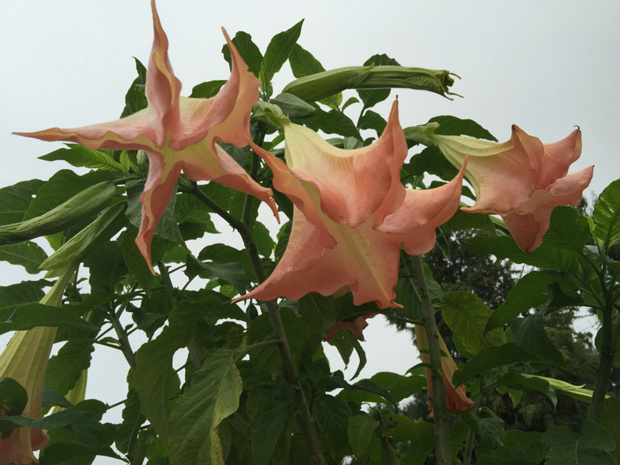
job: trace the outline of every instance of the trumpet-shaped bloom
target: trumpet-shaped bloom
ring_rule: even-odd
[[[348,151],[335,148],[320,138],[311,130],[288,122],[284,124],[286,164],[271,154],[253,145],[254,152],[263,157],[272,170],[274,186],[291,198],[295,205],[291,235],[284,255],[268,279],[241,299],[253,298],[267,300],[282,297],[297,299],[311,291],[327,296],[345,288],[352,292],[354,305],[375,301],[381,309],[396,306],[394,288],[397,283],[401,244],[409,253],[422,254],[433,248],[435,240],[435,228],[449,219],[458,208],[463,172],[449,184],[427,191],[408,190],[400,183],[399,172],[407,151],[404,134],[398,122],[397,105],[395,101],[386,129],[379,140],[369,147]]]
[[[457,367],[447,348],[443,339],[439,336],[440,349],[442,353],[441,366],[443,381],[446,393],[446,406],[451,412],[456,413],[464,412],[474,407],[476,404],[467,397],[465,387],[462,385],[457,388],[452,384],[452,379]],[[430,359],[428,351],[428,339],[426,333],[426,329],[420,325],[416,325],[415,328],[416,339],[421,359],[423,363],[430,364]],[[428,393],[429,398],[433,397],[431,373],[429,368],[425,368],[425,373],[427,381]],[[431,402],[429,401],[429,417],[433,419],[433,412]]]
[[[563,140],[552,144],[542,144],[539,139],[529,135],[514,125],[511,139],[501,144],[458,136],[429,135],[452,164],[459,167],[466,156],[470,155],[466,175],[476,192],[477,202],[463,211],[493,214],[499,214],[504,220],[518,246],[528,254],[540,246],[549,227],[551,214],[555,207],[563,205],[579,205],[584,189],[589,185],[593,172],[593,165],[569,176],[568,168],[581,155],[581,132],[576,130]]]
[[[53,128],[38,132],[17,134],[49,141],[68,141],[77,142],[91,149],[110,149],[145,150],[149,159],[149,172],[141,200],[143,205],[141,226],[135,242],[151,267],[150,245],[155,228],[171,197],[181,170],[192,181],[212,180],[231,188],[254,195],[270,204],[276,215],[275,204],[272,198],[272,191],[257,184],[216,142],[221,141],[241,147],[247,145],[251,109],[258,98],[259,81],[249,70],[224,30],[232,58],[231,77],[216,97],[208,99],[180,98],[181,84],[174,74],[168,58],[168,39],[162,28],[153,0],[152,2],[155,35],[147,73],[146,92],[148,103],[147,108],[120,120],[72,129]]]
[[[38,327],[30,330],[16,332],[0,357],[0,379],[11,378],[20,383],[25,389],[28,395],[28,401],[21,415],[36,420],[41,418],[41,409],[43,381],[51,349],[55,339],[56,327]],[[0,438],[0,465],[29,465],[38,462],[33,454],[33,450],[38,450],[47,444],[49,438],[43,430],[24,427],[13,429],[7,438]],[[40,302],[47,305],[59,306],[66,286],[75,269],[71,268],[64,273]],[[2,406],[0,406],[0,415],[6,414]]]

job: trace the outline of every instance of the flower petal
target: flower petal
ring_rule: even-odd
[[[368,325],[367,319],[373,318],[378,313],[369,313],[356,318],[353,322],[341,321],[331,327],[324,339],[324,341],[328,342],[332,340],[335,336],[340,328],[350,331],[352,334],[354,339],[359,339],[363,336],[363,331]]]
[[[545,189],[537,189],[528,201],[513,213],[502,216],[512,236],[517,244],[524,252],[529,253],[535,250],[542,244],[544,235],[549,228],[551,215],[554,208],[563,205],[571,205],[576,206],[581,202],[583,190],[589,185],[593,175],[593,165],[580,171],[560,178]]]
[[[469,212],[498,214],[509,212],[526,202],[533,193],[535,186],[535,172],[530,163],[530,154],[539,153],[542,157],[543,147],[538,139],[526,137],[519,137],[522,131],[514,125],[511,139],[503,143],[498,143],[460,136],[429,135],[449,161],[460,169],[466,156],[470,155],[466,173],[467,178],[474,188],[478,199],[474,205],[463,210]]]

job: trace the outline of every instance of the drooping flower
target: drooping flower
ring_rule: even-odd
[[[449,219],[459,206],[463,171],[451,182],[441,187],[427,191],[408,190],[400,183],[399,172],[407,153],[404,134],[398,122],[398,109],[395,101],[386,129],[379,140],[370,146],[354,150],[341,150],[332,146],[309,129],[285,121],[284,125],[286,163],[257,146],[251,147],[272,168],[274,187],[289,196],[295,205],[289,242],[285,253],[268,279],[240,299],[270,300],[279,297],[297,299],[310,292],[317,292],[324,296],[331,295],[344,288],[352,292],[354,305],[375,301],[380,308],[396,307],[394,287],[397,283],[401,244],[408,253],[423,254],[433,248],[435,240],[435,228]]]
[[[269,204],[277,216],[271,190],[258,185],[216,142],[221,141],[241,147],[247,145],[251,108],[258,99],[259,80],[249,70],[224,29],[223,31],[231,53],[232,62],[231,77],[216,97],[208,99],[180,98],[181,84],[174,74],[168,58],[168,39],[161,25],[153,0],[152,6],[155,35],[148,68],[146,86],[147,108],[117,121],[70,129],[53,128],[37,132],[17,134],[49,141],[68,141],[77,142],[91,149],[110,149],[145,150],[149,159],[149,172],[141,200],[143,205],[141,226],[135,242],[151,268],[150,245],[155,228],[171,197],[181,170],[192,181],[213,180],[228,187],[254,195]]]
[[[476,404],[467,397],[465,387],[462,385],[456,388],[452,382],[453,376],[457,369],[457,367],[443,339],[439,335],[439,343],[442,356],[441,361],[441,367],[446,395],[446,405],[449,410],[454,413],[464,412],[474,407]],[[420,325],[415,325],[416,340],[421,359],[423,363],[430,364],[430,358],[428,350],[428,339],[426,333],[426,329]],[[431,375],[430,369],[425,367],[425,374],[427,381],[429,399],[432,399],[433,395]],[[431,401],[429,400],[428,406],[429,410],[429,417],[434,418]]]
[[[551,214],[555,207],[563,205],[577,206],[581,200],[583,191],[590,183],[593,172],[593,165],[569,176],[568,168],[581,155],[581,132],[576,130],[563,140],[552,144],[544,144],[538,139],[527,134],[517,126],[513,126],[511,140],[500,144],[461,136],[450,136],[427,134],[437,145],[449,161],[459,168],[465,157],[470,156],[466,172],[466,176],[474,188],[477,196],[476,203],[463,211],[501,215],[518,246],[526,253],[530,253],[540,246],[549,227]]]
[[[36,420],[41,418],[41,409],[43,381],[51,349],[56,336],[57,328],[53,327],[37,327],[26,331],[19,331],[12,337],[0,358],[0,379],[11,378],[20,383],[25,389],[28,395],[28,401],[21,415]],[[7,438],[0,438],[0,465],[29,465],[38,462],[34,456],[33,451],[38,450],[47,444],[49,438],[43,430],[26,427],[21,427],[12,430]],[[58,280],[40,302],[45,305],[56,306],[60,305],[65,288],[74,271],[72,266]],[[0,416],[6,413],[0,404]]]

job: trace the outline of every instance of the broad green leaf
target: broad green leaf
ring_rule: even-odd
[[[76,167],[81,167],[106,170],[119,173],[125,173],[126,171],[121,164],[116,161],[113,156],[106,152],[98,150],[92,150],[77,144],[67,144],[67,148],[62,148],[55,151],[39,157],[42,160],[50,161],[63,160]]]
[[[379,137],[382,134],[387,124],[386,120],[382,116],[377,113],[370,110],[366,110],[359,120],[358,125],[359,129],[374,129]]]
[[[116,442],[116,446],[118,450],[129,455],[130,459],[133,457],[138,446],[138,436],[142,424],[146,421],[146,417],[141,413],[139,397],[135,389],[130,389],[128,394],[122,414],[123,421],[119,427]]]
[[[469,292],[452,292],[445,295],[446,303],[442,310],[446,324],[460,340],[466,350],[473,355],[477,354],[482,349],[489,346],[498,346],[505,342],[505,336],[503,332],[500,328],[495,329],[485,334],[485,328],[489,319],[492,314],[492,310],[477,296]]]
[[[154,278],[144,258],[135,244],[135,240],[138,230],[130,224],[121,237],[121,249],[123,258],[128,269],[133,275],[139,285],[148,295],[153,285]],[[154,251],[155,247],[152,247],[152,255],[156,260],[160,253]],[[156,241],[155,242],[151,245],[155,245]]]
[[[168,442],[171,465],[224,465],[224,459],[217,426],[228,416],[234,413],[239,405],[239,397],[243,391],[243,382],[234,360],[234,351],[221,349],[208,354],[200,370],[196,371],[191,383],[177,403],[170,417],[170,437]]]
[[[157,338],[141,346],[136,353],[136,370],[133,379],[133,384],[140,397],[140,409],[164,441],[167,441],[170,433],[169,419],[172,408],[170,400],[176,393],[179,385],[178,377],[172,366],[172,360],[176,351],[185,346],[190,341],[191,333],[186,327],[167,326]]]
[[[256,76],[259,77],[259,75],[263,61],[263,57],[259,49],[252,40],[251,35],[242,31],[237,32],[232,41],[237,50],[247,65],[249,70]],[[231,65],[231,57],[229,48],[226,43],[223,47],[222,52],[226,61]]]
[[[316,293],[311,293],[302,297],[298,302],[298,310],[304,320],[321,334],[324,335],[337,323],[337,318],[332,297],[324,297]]]
[[[3,415],[10,416],[21,415],[28,401],[28,394],[25,388],[18,382],[11,378],[5,377],[0,380],[0,405],[2,405],[3,411]]]
[[[612,434],[615,441],[616,446],[614,450],[610,452],[612,456],[617,463],[620,463],[620,397],[613,397],[605,400],[602,412],[601,424]]]
[[[270,257],[274,251],[275,245],[273,240],[267,227],[263,223],[256,221],[252,228],[252,232],[257,250],[262,256],[266,257]]]
[[[523,390],[537,391],[546,396],[555,408],[557,404],[557,397],[548,380],[542,377],[535,377],[516,372],[511,370],[501,378],[501,382],[506,386],[512,389]]]
[[[366,452],[374,435],[375,428],[379,425],[379,422],[375,420],[367,414],[350,416],[348,420],[348,426],[347,428],[349,441],[354,455],[361,458]]]
[[[485,332],[502,326],[514,318],[518,317],[522,313],[543,305],[549,297],[548,292],[549,286],[554,283],[559,283],[564,286],[569,286],[573,283],[566,275],[554,272],[542,271],[532,271],[520,279],[507,294],[506,299],[491,315],[486,326]]]
[[[593,212],[594,228],[594,236],[605,244],[605,249],[620,240],[620,179],[609,184],[603,191],[598,199]]]
[[[448,115],[432,117],[428,123],[438,123],[440,127],[435,130],[435,134],[448,135],[464,135],[476,138],[489,140],[497,142],[497,140],[491,133],[474,121],[470,119],[462,119]]]
[[[590,420],[585,420],[582,424],[579,435],[566,426],[555,426],[546,431],[543,436],[543,441],[549,446],[546,465],[616,465],[610,454],[616,446],[613,436],[602,425]]]
[[[210,98],[216,96],[219,91],[223,85],[228,81],[224,80],[214,80],[199,84],[193,87],[192,91],[190,95],[191,98]]]
[[[251,442],[252,465],[267,465],[288,419],[292,414],[292,406],[290,403],[281,401],[271,401],[261,411],[254,426]]]
[[[282,93],[273,99],[269,101],[279,107],[284,115],[292,120],[299,119],[304,119],[312,117],[317,111],[316,107],[307,103],[295,95],[287,93]]]
[[[36,195],[38,191],[45,182],[37,179],[27,181],[23,181],[13,185],[0,189],[0,225],[11,224],[21,222],[28,208],[31,201]]]
[[[326,71],[319,61],[308,51],[302,48],[299,44],[295,44],[293,50],[289,56],[289,63],[294,76],[297,78]],[[342,93],[338,93],[320,101],[320,102],[336,110],[342,103],[343,98]]]
[[[478,440],[478,448],[477,452],[482,455],[489,453],[501,444],[504,433],[504,424],[503,420],[494,416],[482,418],[475,417]]]
[[[544,326],[543,318],[539,313],[523,318],[514,319],[511,323],[511,329],[513,330],[515,343],[527,351],[536,355],[539,359],[550,362],[559,366],[564,366],[566,363],[562,354],[555,346],[549,338]]]
[[[112,241],[103,244],[91,252],[84,261],[84,265],[89,268],[90,274],[89,283],[93,289],[111,292],[115,289],[118,282],[127,272],[127,267],[124,261],[120,244],[116,241]]]
[[[310,128],[316,131],[320,130],[328,134],[338,134],[345,137],[354,137],[359,140],[362,140],[360,133],[351,119],[339,110],[333,110],[326,112],[318,108],[316,114],[311,118],[305,120],[304,123]]]
[[[138,59],[134,57],[138,77],[133,81],[125,96],[125,106],[121,115],[121,119],[147,107],[148,103],[145,92],[146,76],[146,69],[142,63]]]
[[[33,242],[23,242],[16,244],[9,244],[0,246],[0,260],[8,262],[12,264],[22,266],[29,274],[35,274],[39,272],[39,267],[45,260],[47,256],[43,249]]]
[[[434,437],[434,429],[432,424],[425,421],[413,421],[407,417],[400,415],[393,415],[392,420],[397,422],[398,426],[389,431],[394,434],[400,439],[410,441],[408,445],[404,450],[399,463],[403,465],[423,465],[431,451],[434,449],[435,442]]]
[[[490,455],[479,455],[476,464],[479,465],[537,465],[541,462],[534,462],[526,452],[510,446],[501,446],[493,450]]]
[[[517,430],[507,430],[504,434],[503,444],[506,446],[513,447],[527,453],[535,465],[541,463],[544,459],[547,448],[542,439],[543,433],[539,432],[525,432]]]
[[[31,329],[38,326],[46,327],[79,328],[86,330],[98,330],[98,327],[77,316],[74,312],[70,310],[70,306],[57,307],[44,305],[37,303],[29,303],[18,306],[7,321],[0,323],[0,335],[12,331],[18,331]]]
[[[526,351],[515,343],[510,342],[498,347],[488,347],[482,350],[453,375],[453,383],[457,386],[461,384],[465,381],[493,368],[513,365],[518,363],[537,362],[541,362],[538,357]]]
[[[90,368],[91,356],[94,349],[92,340],[84,339],[76,339],[68,341],[58,352],[57,355],[50,358],[45,374],[44,385],[53,389],[63,395],[67,393],[73,388],[85,369]]]
[[[316,420],[318,428],[324,442],[331,445],[332,449],[348,443],[348,422],[351,415],[351,411],[348,405],[345,401],[329,395],[322,395],[314,400],[312,411],[313,415]]]
[[[556,207],[552,214],[550,227],[544,238],[543,244],[529,255],[519,249],[513,239],[509,237],[477,237],[460,241],[466,248],[475,253],[488,253],[496,255],[500,259],[507,258],[516,263],[522,263],[544,269],[556,269],[565,271],[571,274],[576,274],[580,272],[580,261],[584,247],[591,238],[588,219],[579,214],[576,209],[569,207]]]
[[[47,284],[45,281],[25,281],[10,286],[0,287],[0,321],[4,321],[8,319],[15,309],[22,304],[31,303],[37,303],[42,299],[45,294],[41,288]]]
[[[303,19],[290,29],[277,34],[272,38],[265,52],[260,73],[261,86],[264,92],[270,95],[270,84],[273,77],[281,68],[287,60],[292,52],[295,45],[300,35],[303,22]]]

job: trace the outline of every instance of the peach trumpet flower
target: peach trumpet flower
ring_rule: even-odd
[[[449,410],[454,413],[459,413],[467,411],[477,405],[467,397],[465,387],[462,385],[456,388],[452,382],[453,376],[457,369],[456,364],[451,356],[443,339],[439,336],[440,349],[442,354],[441,363],[441,368],[446,395],[446,405]],[[428,351],[428,339],[426,333],[426,329],[420,325],[416,325],[415,330],[416,340],[422,362],[426,364],[430,364],[430,359]],[[425,375],[427,379],[428,395],[431,400],[433,396],[431,374],[430,369],[425,367]],[[434,417],[431,401],[429,400],[428,406],[430,419]]]
[[[271,190],[256,183],[216,142],[221,141],[241,147],[247,145],[251,109],[258,99],[259,80],[249,70],[224,29],[223,31],[231,53],[232,62],[231,75],[227,83],[214,98],[206,99],[180,97],[181,83],[174,74],[168,58],[168,39],[161,25],[154,0],[151,0],[155,35],[147,73],[146,92],[148,108],[116,121],[70,129],[53,128],[37,132],[16,134],[48,141],[69,141],[79,143],[91,149],[108,149],[145,150],[149,160],[149,171],[141,200],[143,205],[141,226],[135,242],[152,270],[150,245],[157,224],[169,202],[181,171],[192,181],[213,181],[255,196],[268,203],[277,217],[277,212]]]
[[[470,157],[465,175],[475,190],[477,199],[474,205],[463,209],[463,211],[499,215],[503,218],[517,245],[526,253],[530,253],[540,246],[549,227],[551,214],[555,207],[563,205],[577,206],[581,200],[583,192],[590,182],[593,174],[593,165],[573,174],[567,174],[570,166],[581,155],[581,131],[577,129],[564,139],[552,144],[544,144],[537,138],[529,135],[513,124],[511,139],[501,144],[462,136],[449,136],[426,133],[455,167],[460,168],[466,156]]]
[[[16,332],[0,357],[0,379],[11,378],[18,382],[25,388],[28,395],[28,401],[21,415],[36,420],[41,419],[42,395],[43,383],[49,357],[56,336],[57,328],[53,327],[37,327],[29,330]],[[0,465],[30,465],[38,462],[33,453],[46,445],[50,438],[43,430],[26,427],[14,428],[6,438],[0,438]],[[73,266],[64,272],[50,290],[39,303],[52,306],[60,306],[65,288],[74,271]],[[4,408],[0,405],[0,415],[8,414]]]
[[[394,287],[397,283],[401,244],[410,254],[422,254],[431,250],[435,242],[435,228],[449,219],[459,206],[463,171],[451,182],[441,187],[424,191],[407,190],[400,182],[400,169],[407,153],[406,141],[398,120],[398,107],[395,101],[385,131],[373,145],[355,150],[343,150],[333,147],[309,129],[286,121],[284,125],[286,163],[257,146],[251,145],[255,152],[264,159],[272,170],[274,187],[291,198],[295,206],[291,233],[286,251],[270,276],[254,290],[238,299],[270,300],[279,297],[297,299],[310,292],[317,292],[326,297],[344,288],[352,292],[354,305],[375,301],[380,308],[396,307]]]

